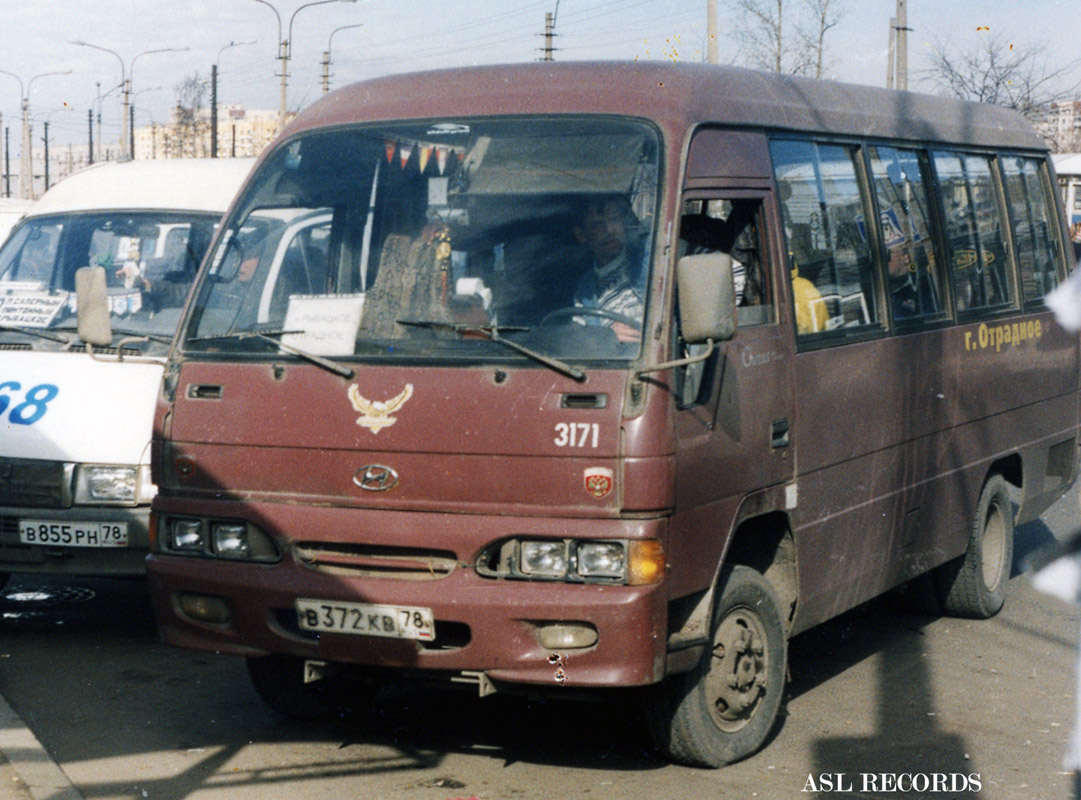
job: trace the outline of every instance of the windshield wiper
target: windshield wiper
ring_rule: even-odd
[[[125,328],[112,327],[111,332],[115,335],[137,337],[167,345],[172,343],[172,338],[148,332]],[[68,324],[70,325],[55,326],[53,330],[77,331],[77,326]]]
[[[303,330],[272,330],[268,331],[244,331],[189,338],[185,341],[192,343],[213,341],[257,339],[274,345],[279,351],[295,355],[344,378],[350,380],[355,376],[355,371],[320,356],[282,342],[276,337],[288,334],[304,334]]]
[[[461,333],[479,333],[491,341],[499,343],[548,367],[580,383],[585,381],[586,376],[583,371],[560,360],[546,356],[516,342],[502,337],[501,332],[521,332],[530,330],[525,327],[518,327],[456,323],[433,320],[413,320],[397,319],[396,323],[407,326],[447,329]]]
[[[71,346],[71,340],[60,336],[56,336],[35,328],[30,328],[5,324],[0,324],[0,331],[9,331],[37,337]]]

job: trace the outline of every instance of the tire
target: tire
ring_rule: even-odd
[[[714,607],[711,642],[695,670],[671,677],[654,691],[647,709],[653,742],[671,759],[688,765],[716,768],[749,756],[766,742],[778,718],[782,703],[786,673],[787,635],[781,604],[771,585],[760,573],[743,565],[725,567],[720,578],[721,589]]]
[[[247,659],[247,668],[252,684],[262,700],[277,713],[288,718],[309,721],[323,721],[341,717],[349,713],[366,698],[370,699],[371,692],[366,692],[367,685],[335,674],[310,683],[304,683],[304,659],[280,654],[273,654],[267,656]]]
[[[1001,475],[993,474],[986,482],[981,492],[970,531],[969,543],[964,555],[942,566],[937,574],[943,601],[943,610],[950,616],[978,619],[987,619],[997,614],[1004,604],[1013,562],[1014,532],[1013,509],[1005,479]]]

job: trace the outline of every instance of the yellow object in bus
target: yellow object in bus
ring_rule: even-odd
[[[797,269],[793,267],[791,283],[796,314],[797,333],[802,334],[819,332],[826,329],[827,316],[825,303],[820,292],[810,280],[800,277]]]

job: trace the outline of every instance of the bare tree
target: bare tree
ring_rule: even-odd
[[[174,143],[175,154],[180,157],[200,155],[199,146],[203,138],[203,129],[207,124],[203,111],[207,88],[207,82],[196,72],[184,79],[173,87],[177,104],[174,114],[177,139]]]
[[[733,5],[739,16],[734,26],[734,34],[744,47],[745,58],[750,65],[776,72],[822,77],[825,65],[825,42],[827,33],[839,23],[843,11],[839,0],[735,0]],[[789,36],[790,25],[794,33]]]
[[[978,34],[980,40],[964,49],[953,46],[948,42],[933,42],[931,48],[931,63],[924,76],[942,91],[963,99],[1005,106],[1017,110],[1031,120],[1038,120],[1045,116],[1052,103],[1076,96],[1080,82],[1071,77],[1081,60],[1055,66],[1049,66],[1045,48],[1038,45],[1017,45],[1001,35]]]
[[[838,0],[805,0],[804,7],[810,22],[797,33],[800,44],[800,50],[803,55],[802,60],[811,64],[813,68],[813,77],[822,79],[825,66],[825,39],[828,32],[839,24],[844,9]]]

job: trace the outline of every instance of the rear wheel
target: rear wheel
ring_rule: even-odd
[[[748,567],[737,565],[725,568],[721,578],[721,591],[714,609],[712,639],[696,669],[673,677],[655,691],[650,708],[650,729],[657,746],[673,759],[693,766],[716,767],[742,759],[759,749],[772,731],[781,707],[786,671],[787,637],[780,602],[771,585],[760,573]]]
[[[309,683],[304,682],[305,662],[303,658],[279,654],[272,654],[267,656],[247,659],[247,668],[252,684],[263,701],[272,709],[283,716],[301,720],[318,721],[340,717],[354,709],[371,696],[370,688],[366,684],[337,675],[331,675]]]
[[[998,613],[1004,603],[1012,567],[1014,538],[1013,511],[1006,480],[1000,475],[994,474],[986,482],[981,492],[972,524],[968,546],[965,554],[940,568],[937,575],[943,596],[943,610],[952,616],[982,619],[991,617]]]

